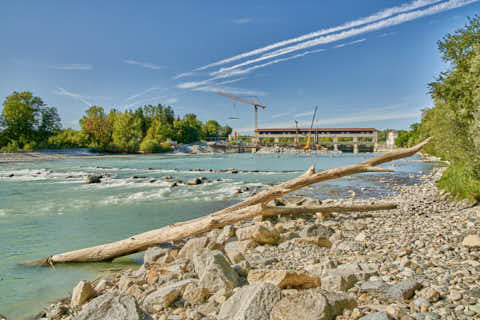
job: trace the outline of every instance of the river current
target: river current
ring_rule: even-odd
[[[48,268],[19,266],[18,263],[58,253],[122,239],[134,234],[204,215],[232,204],[246,198],[250,193],[298,176],[314,164],[318,170],[348,165],[371,158],[376,154],[330,154],[316,155],[294,154],[222,154],[218,155],[110,157],[66,159],[18,163],[0,164],[0,313],[12,319],[22,319],[32,315],[46,304],[60,297],[69,295],[74,285],[81,279],[92,280],[105,270],[133,267],[141,262],[142,255],[138,254],[118,259],[111,263],[56,265],[55,270]],[[393,182],[401,184],[414,183],[421,173],[429,170],[433,166],[414,157],[386,164],[385,167],[395,169],[394,173],[361,174],[323,183],[297,191],[298,194],[322,198],[337,198],[351,194],[352,189],[359,198],[378,196],[389,192],[384,182]],[[165,176],[172,176],[174,180],[187,180],[196,177],[205,177],[209,182],[195,186],[181,185],[171,189]],[[84,184],[88,174],[104,174],[109,175],[99,184]],[[224,171],[235,167],[239,172],[235,174]],[[243,187],[248,187],[249,192],[237,193]]]

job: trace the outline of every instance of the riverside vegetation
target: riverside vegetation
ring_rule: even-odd
[[[441,73],[437,80],[429,84],[430,93],[434,102],[434,107],[423,110],[422,119],[419,124],[413,124],[410,131],[400,132],[396,142],[398,147],[412,146],[430,135],[436,138],[425,148],[425,152],[447,161],[451,164],[439,181],[439,187],[447,190],[457,197],[480,200],[480,41],[480,15],[469,19],[467,25],[451,34],[447,34],[438,44],[443,59],[451,68]]]
[[[99,152],[124,153],[135,153],[139,151],[147,153],[166,152],[172,150],[169,141],[176,141],[180,143],[191,143],[207,138],[227,137],[233,130],[228,126],[221,126],[216,120],[209,120],[204,123],[197,119],[196,114],[187,114],[182,118],[175,115],[174,111],[170,106],[156,105],[148,105],[123,112],[113,109],[107,114],[101,106],[91,106],[80,120],[81,130],[62,129],[60,117],[56,108],[47,106],[40,97],[33,96],[32,92],[14,92],[5,99],[0,117],[0,147],[3,152],[30,151],[37,149],[58,149],[87,147]]]

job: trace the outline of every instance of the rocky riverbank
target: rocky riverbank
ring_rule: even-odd
[[[398,202],[398,209],[378,212],[337,215],[325,218],[315,215],[259,219],[214,230],[204,235],[181,242],[149,248],[145,253],[144,264],[138,269],[89,282],[82,281],[74,288],[71,296],[47,307],[38,318],[57,319],[253,319],[279,320],[296,319],[480,319],[480,242],[478,222],[480,209],[468,203],[452,201],[447,194],[437,192],[435,183],[444,169],[436,168],[415,185],[394,187],[398,193],[377,201]],[[311,202],[318,204],[320,200],[292,198],[276,201],[276,205],[294,206]]]

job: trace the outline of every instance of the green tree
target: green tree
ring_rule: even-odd
[[[96,148],[104,149],[111,143],[112,135],[112,125],[110,117],[106,115],[103,108],[98,106],[93,106],[86,110],[85,114],[80,121],[81,126],[83,131],[87,137],[90,146]]]
[[[209,120],[203,125],[202,130],[201,137],[204,139],[212,137],[215,138],[219,137],[221,133],[222,127],[217,121],[213,120]]]
[[[435,106],[423,112],[419,132],[421,139],[430,135],[436,138],[426,146],[425,151],[429,153],[450,161],[451,165],[444,174],[439,182],[440,186],[447,189],[459,197],[480,198],[480,109],[480,19],[480,15],[468,19],[467,25],[451,34],[447,34],[438,44],[443,60],[451,67],[446,71],[441,73],[435,82],[429,85],[430,90]]]
[[[174,122],[174,129],[176,133],[177,139],[179,143],[186,143],[186,144],[195,142],[199,141],[201,137],[202,125],[201,121],[197,120],[196,115],[194,114],[186,114],[182,120],[178,119]]]
[[[2,126],[9,141],[17,141],[22,146],[35,138],[35,128],[38,122],[38,116],[40,109],[44,104],[41,98],[35,96],[30,92],[26,91],[22,92],[17,92],[15,91],[4,100],[3,104],[3,108],[0,121]]]
[[[54,107],[45,107],[40,109],[41,119],[37,130],[38,132],[38,136],[39,142],[41,142],[45,145],[47,145],[48,139],[60,131],[62,127],[60,117],[56,108]]]
[[[112,134],[113,146],[115,151],[133,153],[138,151],[143,138],[142,125],[141,119],[140,119],[130,112],[123,113],[117,113],[113,122],[113,129]]]

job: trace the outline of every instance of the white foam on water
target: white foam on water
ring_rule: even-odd
[[[222,182],[214,181],[216,182],[206,183],[199,185],[191,186],[185,185],[181,185],[174,188],[168,188],[168,186],[164,186],[153,190],[149,190],[133,193],[129,195],[117,196],[108,196],[101,202],[105,205],[120,204],[126,204],[138,202],[151,201],[155,200],[170,201],[178,200],[185,201],[218,201],[236,198],[240,198],[242,199],[248,196],[249,192],[237,193],[240,188],[245,186],[251,188],[262,187],[266,185],[259,183],[250,183],[246,184],[241,182],[234,182],[220,181]]]

